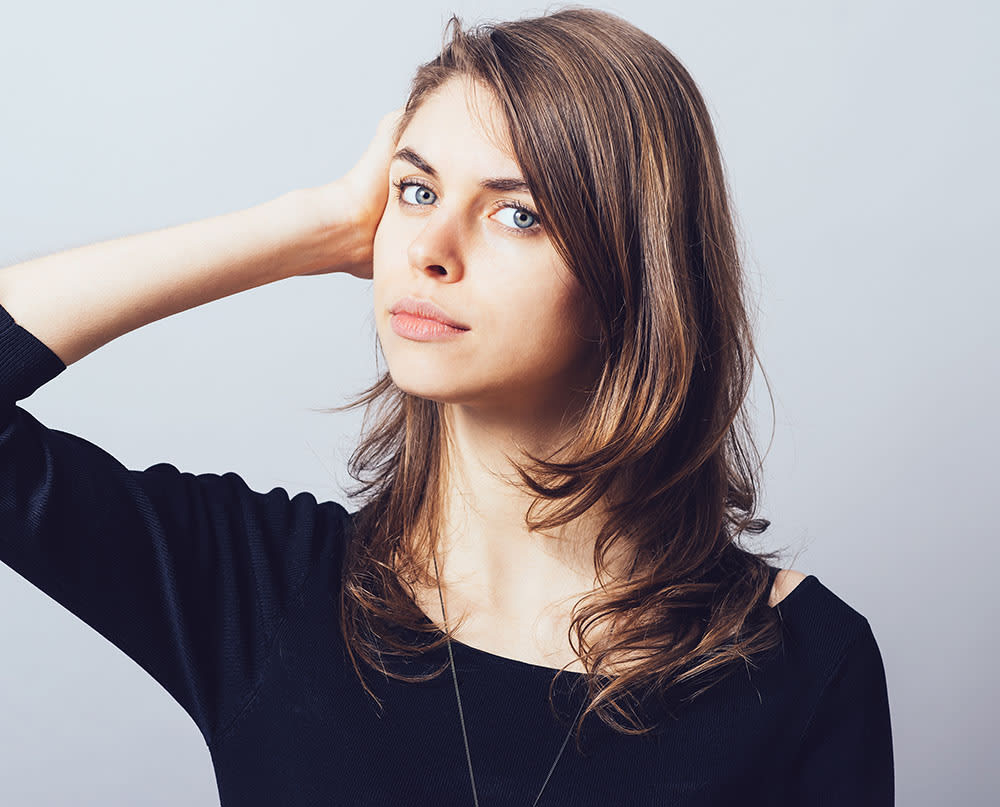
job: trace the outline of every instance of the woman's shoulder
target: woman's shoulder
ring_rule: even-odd
[[[820,667],[827,668],[838,663],[849,650],[854,648],[857,653],[862,646],[876,644],[869,620],[863,612],[833,589],[824,584],[816,575],[792,569],[778,571],[772,587],[771,602],[783,624],[785,651]]]
[[[807,576],[805,573],[794,569],[782,569],[778,571],[772,587],[768,606],[773,607],[786,598]]]

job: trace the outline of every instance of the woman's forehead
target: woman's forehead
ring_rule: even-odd
[[[517,170],[505,117],[493,91],[483,83],[464,77],[450,78],[423,99],[399,139],[400,147],[407,146],[422,154],[433,150],[433,143],[448,143],[445,149],[438,147],[438,151],[451,151],[458,143],[468,147],[464,151],[473,152],[478,159],[483,159],[488,153],[490,161],[487,173],[495,173],[502,168],[506,175]],[[439,159],[448,155],[440,154]]]

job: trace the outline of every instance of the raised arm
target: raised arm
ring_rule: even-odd
[[[372,237],[387,195],[388,129],[385,119],[359,168],[330,185],[293,192],[253,208],[179,226],[75,249],[0,269],[0,560],[107,638],[157,680],[193,718],[208,744],[222,734],[255,691],[286,613],[313,570],[337,557],[348,511],[335,501],[318,502],[309,491],[291,496],[280,486],[266,493],[252,490],[236,472],[193,474],[161,461],[142,470],[127,468],[105,450],[82,437],[46,425],[17,404],[81,357],[132,329],[193,306],[292,275],[339,271],[370,278]],[[370,189],[357,181],[363,175],[372,178]]]
[[[324,267],[336,272],[338,260],[349,266],[366,248],[361,230],[349,216],[330,215],[319,203],[319,189],[301,189],[246,209],[180,225],[76,248],[0,269],[0,302],[15,320],[49,347],[67,366],[119,336],[147,324],[213,300],[291,276],[312,273]]]
[[[16,321],[48,346],[67,366],[119,336],[144,325],[213,300],[292,276],[339,272],[370,279],[372,242],[388,196],[388,168],[401,108],[384,114],[366,151],[351,170],[334,183],[290,192],[273,200],[236,212],[64,251],[0,269],[0,303]]]

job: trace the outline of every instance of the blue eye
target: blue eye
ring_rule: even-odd
[[[526,236],[533,235],[541,229],[540,218],[536,212],[524,205],[510,200],[499,200],[494,206],[499,210],[511,210],[513,214],[513,225],[502,225],[516,236]],[[413,206],[427,206],[433,203],[436,194],[425,185],[411,180],[395,180],[391,183],[396,189],[395,198],[403,204]],[[411,187],[416,189],[413,197],[416,201],[404,198],[406,191]]]
[[[403,194],[410,188],[417,188],[417,202],[411,202],[408,200],[403,200],[408,204],[423,204],[422,199],[426,199],[428,195],[434,196],[433,191],[417,183],[407,181],[393,182],[393,184],[398,190],[397,195],[397,199],[402,198]]]
[[[526,208],[521,206],[506,205],[500,209],[512,211],[514,224],[512,228],[521,229],[529,229],[533,222],[537,221],[537,216]],[[520,226],[523,222],[525,226]],[[529,220],[525,223],[525,219]]]

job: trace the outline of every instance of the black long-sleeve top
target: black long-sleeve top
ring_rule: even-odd
[[[381,710],[363,689],[346,656],[336,614],[340,563],[354,515],[335,501],[318,502],[312,493],[253,492],[238,474],[186,473],[165,462],[134,471],[85,438],[48,427],[17,404],[66,368],[58,356],[0,307],[0,560],[68,609],[134,660],[166,689],[195,722],[208,745],[223,807],[332,807],[336,805],[473,805],[473,798],[452,677],[447,672],[429,683],[406,683],[368,671],[366,680],[382,702]],[[761,667],[730,676],[695,700],[651,736],[627,736],[599,723],[585,723],[583,753],[569,740],[538,804],[580,807],[616,805],[883,807],[894,803],[893,754],[886,680],[880,650],[867,619],[810,574],[777,606],[786,631],[782,651]],[[571,686],[583,673],[564,672],[556,701],[569,720],[559,724],[548,707],[548,686],[556,670],[500,656],[452,641],[480,807],[532,804],[561,747],[585,688]]]

